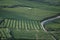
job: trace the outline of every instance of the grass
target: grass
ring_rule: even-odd
[[[16,39],[23,39],[21,38],[26,39],[36,39],[36,34],[38,37],[38,39],[44,40],[42,39],[48,40],[48,39],[53,40],[49,34],[48,36],[48,34],[43,32],[43,31],[40,30],[40,32],[36,32],[35,30],[29,31],[28,32],[24,30],[21,31],[17,30],[13,30],[13,34]],[[23,35],[23,33],[24,33],[24,34]],[[45,36],[42,36],[43,35]],[[47,37],[48,37],[49,38],[47,38]]]
[[[33,1],[23,0],[8,0],[6,1],[2,0],[4,1],[0,2],[0,5],[10,5],[8,6],[13,5],[21,5],[25,6],[23,5],[35,8],[37,8],[45,10],[55,11],[60,12],[60,6],[55,6],[44,3],[37,2]],[[59,2],[60,2],[60,1],[59,0]]]
[[[52,16],[58,14],[58,12],[53,11],[43,10],[36,8],[29,9],[24,7],[20,7],[18,8],[3,8],[0,12],[2,14],[0,15],[4,17],[8,17],[15,18],[13,17],[20,18],[21,16],[26,18],[28,19],[39,20],[45,19],[44,18]],[[42,13],[42,14],[41,15],[41,13]],[[5,14],[6,14],[6,15],[5,16]]]
[[[50,22],[45,26],[47,30],[54,31],[59,31],[60,27],[60,19],[55,19],[57,20],[52,20],[54,21]]]
[[[0,28],[0,36],[2,40],[6,39],[11,38],[11,36],[9,32],[10,30],[7,28]]]
[[[0,26],[5,26],[3,28],[0,28],[0,31],[2,31],[1,33],[2,33],[1,35],[3,34],[3,35],[7,35],[7,38],[10,38],[10,36],[13,38],[15,38],[15,39],[19,39],[19,38],[22,39],[23,38],[24,39],[36,40],[37,38],[38,40],[55,40],[52,38],[51,35],[48,34],[49,34],[44,32],[41,28],[40,21],[48,17],[51,17],[51,16],[57,15],[58,13],[60,13],[60,6],[58,6],[59,5],[60,0],[44,0],[44,1],[41,1],[41,0],[34,0],[32,1],[32,0],[0,0],[0,18],[5,19],[5,22],[2,22],[0,25]],[[55,20],[53,22],[50,22],[49,23],[45,25],[46,27],[49,30],[49,29],[58,30],[60,27],[59,27],[60,25],[57,22],[60,22],[60,19],[57,20]],[[60,39],[59,37],[60,37],[59,35],[60,35],[59,33],[57,34],[56,33],[53,33],[55,37],[56,36],[57,37],[57,39]],[[9,7],[13,7],[13,8],[3,8],[4,6],[7,6],[8,7],[9,6]],[[2,30],[4,30],[4,33],[2,33],[3,31]],[[17,7],[16,5],[18,5]],[[1,7],[2,5],[3,7]],[[28,32],[27,30],[29,30]],[[36,31],[37,29],[38,31]],[[11,32],[9,33],[9,31]],[[20,5],[20,6],[19,6]],[[13,6],[14,6],[14,7]],[[16,7],[15,6],[16,6]],[[8,28],[8,29],[7,29]],[[8,34],[8,35],[7,34]],[[11,34],[11,35],[10,34]],[[56,34],[56,35],[55,35]],[[9,35],[10,35],[10,36]],[[57,35],[57,36],[56,35]],[[6,36],[5,36],[6,37]]]
[[[46,30],[48,30],[48,32],[53,32],[51,34],[58,40],[60,40],[60,19],[55,19],[57,20],[54,20],[50,22],[47,22],[49,23],[45,25]]]
[[[20,20],[9,19],[5,19],[5,21],[0,24],[1,25],[2,25],[8,28],[14,28],[19,29],[21,26],[22,31],[24,28],[25,30],[27,26],[27,29],[35,29],[34,25],[35,26],[36,23],[36,27],[38,26],[39,27],[39,23],[37,21],[29,20],[20,19]],[[37,22],[35,23],[33,22]],[[37,29],[38,29],[38,28],[37,28]]]
[[[2,22],[0,25],[3,25],[4,26],[5,25],[5,28],[4,29],[0,29],[3,30],[6,29],[7,30],[6,28],[8,28],[9,29],[9,34],[11,34],[11,37],[15,38],[15,39],[22,39],[23,38],[23,39],[32,39],[32,40],[36,40],[36,34],[38,36],[38,39],[40,40],[40,39],[42,40],[45,39],[46,40],[47,39],[47,40],[53,40],[53,38],[49,34],[44,32],[41,28],[38,29],[37,26],[38,25],[38,21],[28,20],[26,21],[26,20],[20,20],[18,21],[18,20],[14,20],[14,19],[5,19],[5,22]],[[27,28],[29,31],[26,30],[26,27],[29,27]],[[13,24],[14,21],[16,22]],[[18,24],[21,26],[18,26]],[[36,24],[36,26],[34,26]],[[13,27],[13,25],[15,26]],[[39,28],[40,26],[38,26]],[[38,30],[37,32],[36,30]],[[49,38],[47,39],[47,37]],[[10,20],[10,23],[9,20]],[[37,23],[34,22],[37,22]],[[20,22],[18,23],[18,22]],[[28,24],[30,24],[28,25]],[[20,27],[22,27],[20,28]],[[10,32],[12,32],[10,33]],[[25,33],[23,34],[23,33]],[[44,33],[42,34],[42,33]],[[21,23],[21,24],[20,24]],[[19,27],[19,28],[18,28]],[[33,28],[32,27],[33,27]],[[4,31],[5,32],[5,31]],[[7,33],[7,32],[6,33]],[[8,35],[7,35],[8,36]],[[44,36],[43,35],[44,35]],[[6,39],[7,39],[7,38]]]
[[[54,35],[57,40],[60,40],[60,32],[56,31],[57,32],[53,32],[52,35]]]

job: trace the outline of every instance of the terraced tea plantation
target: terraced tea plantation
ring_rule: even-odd
[[[0,0],[0,40],[60,40],[60,0]]]
[[[1,28],[0,26],[1,32],[1,37],[3,38],[0,38],[4,40],[5,39],[9,40],[7,39],[24,39],[28,40],[29,39],[33,40],[40,39],[38,40],[42,39],[40,40],[46,40],[44,39],[49,40],[52,39],[50,40],[54,39],[51,37],[52,36],[47,33],[43,32],[43,30],[41,30],[40,23],[40,21],[33,20],[29,20],[25,19],[26,20],[22,19],[18,20],[14,19],[4,19],[4,21],[0,24]],[[45,37],[49,37],[48,39]],[[6,31],[6,32],[5,33],[5,31]],[[45,36],[42,36],[43,35]]]
[[[1,23],[1,26],[8,28],[16,29],[19,30],[19,29],[29,31],[27,30],[32,30],[36,29],[37,30],[41,29],[40,26],[39,22],[40,23],[39,21],[32,20],[28,20],[24,19],[26,20],[22,19],[18,20],[12,19],[4,19],[4,22]]]

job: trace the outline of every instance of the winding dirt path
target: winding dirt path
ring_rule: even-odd
[[[44,27],[44,25],[48,22],[52,21],[56,19],[59,19],[60,17],[60,16],[58,16],[56,17],[45,20],[41,22],[41,29],[43,29],[46,33],[47,31]]]
[[[44,31],[48,33],[48,32],[44,27],[44,25],[48,22],[52,21],[56,19],[59,19],[60,17],[60,16],[58,16],[56,17],[45,20],[41,22],[41,29],[43,29],[43,31]],[[51,35],[54,40],[56,40],[56,38],[55,37]]]

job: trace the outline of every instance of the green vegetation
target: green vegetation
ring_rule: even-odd
[[[10,32],[9,34],[10,30],[7,28],[0,28],[0,39],[5,40],[6,39],[10,39],[11,37]]]
[[[46,20],[44,19],[49,18],[56,15],[60,14],[60,0],[0,0],[0,39],[3,40],[7,39],[7,40],[11,39],[9,40],[15,40],[19,39],[24,40],[30,40],[28,39],[33,40],[54,40],[54,39],[49,33],[44,32],[41,28],[40,22],[43,20]],[[53,32],[51,33],[55,38],[55,39],[59,40],[60,40],[60,31],[59,33],[60,29],[60,19],[55,19],[57,20],[54,20],[50,22],[48,22],[45,26],[46,30],[48,30],[48,32]]]
[[[26,39],[35,40],[33,39],[37,40],[35,39],[42,40],[53,40],[53,38],[48,34],[40,30],[41,31],[37,32],[34,30],[27,31],[23,30],[22,31],[16,30],[15,31],[14,29],[13,34],[16,39],[23,39],[21,38]],[[24,33],[24,34],[23,35],[23,33]],[[42,35],[43,35],[43,36],[42,37]],[[47,37],[48,37],[48,38],[47,39]]]
[[[57,20],[54,20],[45,25],[45,28],[49,31],[60,31],[60,19],[55,19]]]
[[[6,33],[10,34],[11,38],[8,38],[8,39],[22,39],[23,38],[23,39],[31,39],[31,40],[36,40],[36,39],[39,39],[40,40],[41,39],[41,40],[53,40],[53,38],[51,37],[51,35],[48,34],[48,33],[46,33],[40,28],[39,21],[34,21],[34,20],[27,20],[26,19],[24,20],[24,19],[16,20],[16,19],[4,19],[6,21],[2,22],[0,25],[6,26],[0,29],[1,31],[4,30],[5,33],[5,30],[9,31],[9,33],[7,32]],[[3,33],[2,35],[4,35]],[[43,34],[44,36],[42,36]],[[6,35],[9,36],[9,35]],[[5,37],[3,38],[4,39]],[[6,37],[7,40],[7,37]],[[4,30],[4,29],[6,29]],[[47,38],[48,37],[48,39]],[[34,26],[35,25],[35,26]]]
[[[57,20],[54,20],[50,22],[47,22],[49,23],[45,25],[46,30],[50,32],[51,32],[52,35],[58,40],[60,40],[60,19],[55,19]]]
[[[29,19],[38,20],[42,20],[47,17],[50,17],[54,15],[59,14],[57,12],[53,11],[44,10],[36,8],[29,9],[28,7],[21,7],[17,8],[4,8],[0,11],[1,15],[1,16],[5,17],[9,17],[13,18],[11,17],[15,18],[13,17],[18,18],[23,17]],[[6,14],[6,15],[5,16],[5,14]]]
[[[60,40],[60,32],[58,31],[54,32],[51,34],[54,36],[56,36],[54,37],[58,40]]]

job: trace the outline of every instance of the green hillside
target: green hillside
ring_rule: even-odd
[[[55,20],[51,21],[44,25],[45,27],[44,28],[49,32],[45,32],[42,28],[41,23],[42,22],[45,20],[58,16],[60,16],[60,0],[0,0],[0,39],[3,40],[20,40],[18,39],[23,40],[60,40],[60,18]]]

